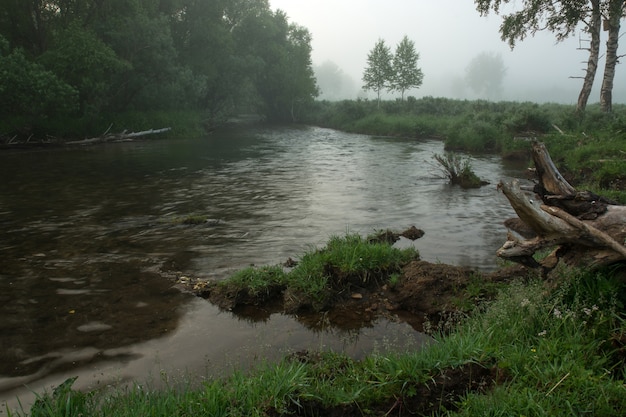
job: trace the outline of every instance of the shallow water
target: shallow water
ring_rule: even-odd
[[[489,270],[496,267],[495,250],[504,242],[506,233],[501,221],[514,215],[505,198],[495,190],[498,180],[519,174],[519,167],[507,167],[495,156],[474,157],[472,164],[478,175],[492,184],[479,189],[465,190],[447,185],[431,156],[444,151],[441,141],[367,137],[319,128],[246,128],[233,128],[199,140],[154,140],[89,147],[1,152],[0,165],[0,401],[15,405],[15,397],[62,382],[67,376],[80,375],[76,387],[86,388],[128,381],[160,381],[165,373],[172,378],[188,373],[207,376],[290,351],[307,348],[330,348],[358,356],[374,350],[413,348],[427,340],[408,325],[381,320],[367,329],[344,331],[333,328],[311,329],[291,317],[272,315],[259,322],[245,321],[175,289],[163,274],[221,279],[244,266],[280,263],[347,231],[368,234],[383,227],[401,231],[413,225],[425,231],[425,236],[413,243],[403,239],[398,246],[415,245],[424,259]],[[193,215],[207,216],[212,221],[196,226],[181,225],[180,219]]]

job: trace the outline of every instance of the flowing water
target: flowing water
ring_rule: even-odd
[[[247,127],[230,128],[203,139],[146,141],[64,149],[42,149],[0,152],[0,402],[15,406],[15,396],[23,398],[63,381],[68,376],[80,375],[76,388],[93,388],[130,381],[158,384],[164,376],[209,376],[298,349],[323,348],[341,351],[357,357],[375,350],[415,347],[427,340],[409,325],[382,320],[362,329],[312,328],[290,317],[274,314],[257,321],[242,319],[176,289],[163,274],[220,279],[247,265],[278,264],[325,243],[330,236],[354,232],[365,235],[380,229],[404,230],[412,225],[424,230],[426,235],[413,243],[402,239],[397,246],[415,245],[423,259],[489,270],[496,267],[495,251],[506,238],[502,220],[514,215],[505,198],[495,190],[498,180],[519,174],[519,167],[506,167],[497,156],[474,157],[471,164],[479,176],[492,184],[479,189],[465,190],[448,185],[431,156],[444,151],[441,141],[369,137],[320,128]],[[184,225],[180,219],[198,215],[211,219],[202,225]]]

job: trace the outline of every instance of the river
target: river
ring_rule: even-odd
[[[58,149],[7,150],[0,153],[0,405],[15,406],[18,395],[26,405],[34,392],[49,389],[69,376],[80,376],[74,387],[88,389],[129,382],[158,385],[165,378],[211,377],[298,349],[331,349],[359,357],[370,352],[418,347],[427,338],[406,324],[382,320],[365,329],[310,329],[291,317],[274,314],[259,321],[245,320],[174,288],[164,274],[220,279],[245,266],[282,263],[326,242],[330,236],[353,232],[365,235],[386,228],[402,231],[412,225],[425,231],[425,236],[413,243],[402,239],[397,246],[415,245],[423,259],[489,270],[496,268],[495,250],[505,241],[506,231],[501,222],[514,214],[505,198],[495,190],[498,180],[519,175],[520,166],[506,166],[497,155],[474,156],[471,163],[478,176],[492,183],[479,189],[465,190],[448,185],[431,156],[443,153],[442,141],[372,137],[313,127],[242,127],[227,128],[203,139],[176,140],[152,139],[146,141]],[[211,219],[202,225],[184,225],[180,220],[197,214]]]

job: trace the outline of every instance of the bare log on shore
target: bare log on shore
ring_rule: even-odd
[[[543,143],[533,143],[532,153],[538,180],[531,195],[524,191],[517,180],[509,182],[501,182],[498,187],[503,191],[522,223],[534,232],[535,237],[529,237],[526,232],[522,238],[522,231],[515,228],[521,222],[506,222],[510,230],[506,242],[497,252],[497,256],[521,263],[528,266],[552,269],[560,260],[570,265],[585,266],[596,268],[626,260],[626,206],[619,205],[605,198],[586,191],[579,192],[565,180],[552,161]],[[532,256],[535,252],[545,248],[553,249],[551,254],[539,263]]]
[[[105,133],[101,136],[97,137],[74,141],[65,142],[66,144],[73,145],[86,145],[107,142],[115,142],[130,141],[138,137],[166,132],[172,129],[169,127],[165,128],[145,130],[146,131],[132,132],[123,131],[116,134],[112,134],[108,133],[111,127],[109,127]]]

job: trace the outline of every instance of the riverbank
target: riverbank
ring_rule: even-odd
[[[440,279],[454,271],[457,275],[448,277],[449,287],[438,286],[438,291],[406,295],[435,305],[434,297],[450,307],[437,325],[428,328],[435,341],[417,350],[394,354],[372,354],[358,361],[329,351],[297,351],[277,362],[268,362],[249,372],[237,372],[227,377],[208,380],[198,386],[173,385],[157,390],[138,385],[123,391],[79,392],[71,389],[73,380],[40,397],[31,410],[32,415],[99,415],[116,416],[153,415],[184,416],[244,415],[259,416],[299,415],[361,416],[366,415],[472,415],[513,414],[570,416],[591,413],[597,416],[619,415],[626,407],[626,389],[624,384],[626,349],[626,326],[622,318],[624,271],[616,269],[594,272],[558,268],[544,281],[522,268],[497,280],[470,279],[471,285],[462,286],[463,269],[412,261],[403,271],[396,288],[399,293],[421,277],[409,275],[418,271],[429,272]],[[349,297],[347,310],[360,311],[353,307],[368,300]],[[451,294],[462,303],[445,303],[446,297]],[[380,287],[384,294],[393,292]]]

